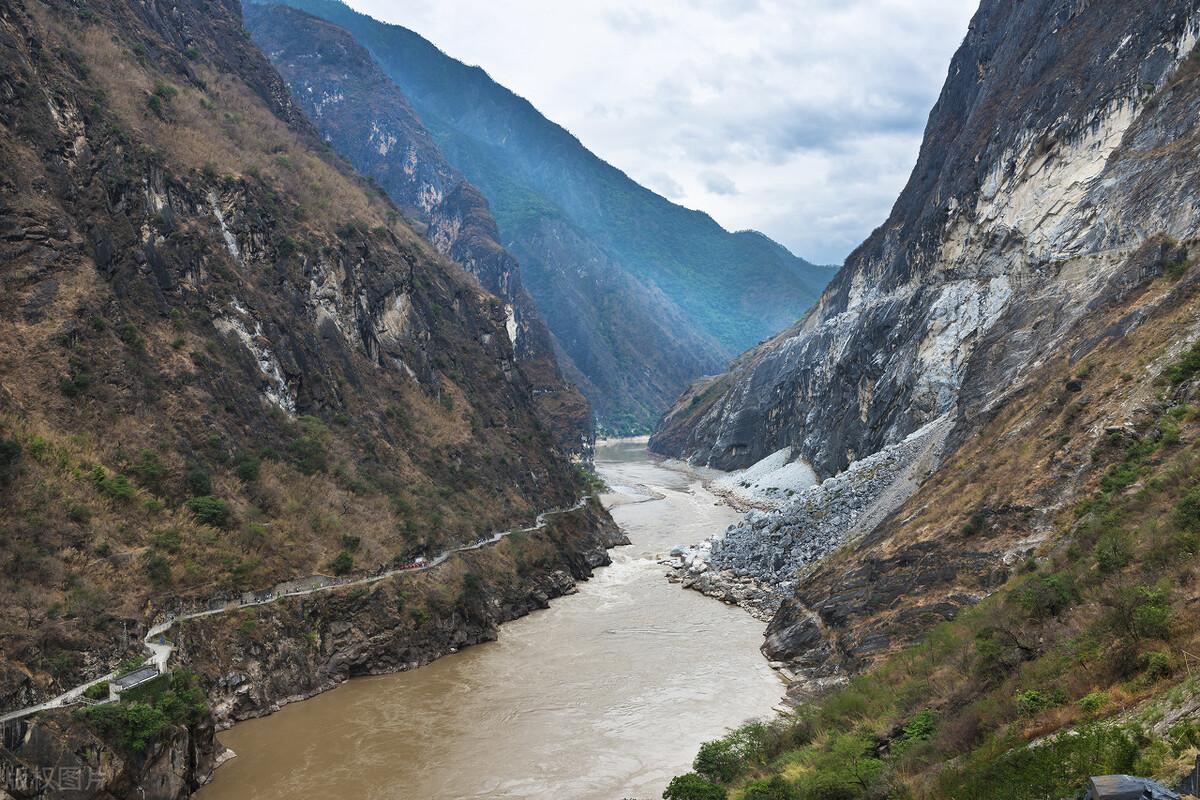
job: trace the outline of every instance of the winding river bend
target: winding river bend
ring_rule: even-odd
[[[238,754],[199,795],[200,800],[269,800],[300,797],[370,798],[374,800],[449,800],[515,798],[594,800],[658,797],[672,775],[686,771],[699,744],[748,719],[768,714],[784,687],[758,652],[763,625],[744,612],[668,583],[657,560],[676,544],[697,541],[736,518],[736,513],[704,489],[696,477],[654,462],[640,443],[612,443],[597,448],[597,467],[613,491],[603,499],[633,544],[612,551],[613,565],[602,569],[574,595],[554,601],[551,608],[502,626],[498,641],[471,648],[409,673],[358,679],[265,718],[241,723],[219,737]]]

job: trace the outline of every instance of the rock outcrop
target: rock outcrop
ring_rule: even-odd
[[[548,606],[550,600],[576,591],[576,582],[589,579],[594,569],[611,563],[606,549],[629,542],[595,501],[582,510],[555,520],[546,531],[459,555],[429,574],[401,575],[370,587],[295,598],[237,614],[188,621],[181,627],[177,640],[181,662],[205,677],[218,727],[270,713],[283,705],[324,691],[352,677],[413,669],[468,646],[496,639],[499,625]]]
[[[1199,19],[1193,1],[1158,3],[1127,14],[1124,4],[1048,0],[1018,4],[984,1],[950,67],[948,79],[930,117],[917,165],[888,218],[851,256],[811,312],[792,328],[736,360],[729,372],[685,392],[650,442],[653,450],[723,469],[743,468],[788,445],[796,448],[823,476],[835,475],[854,461],[894,443],[943,414],[953,411],[967,424],[997,405],[1032,367],[1058,349],[1067,330],[1103,298],[1138,280],[1145,263],[1129,257],[1156,235],[1189,240],[1197,231],[1196,161],[1184,155],[1195,136],[1193,97],[1175,89],[1181,71],[1190,72]]]
[[[347,32],[326,21],[289,7],[245,4],[245,25],[286,82],[296,104],[304,110],[325,140],[363,174],[375,180],[404,211],[407,217],[422,226],[426,236],[439,252],[460,264],[505,303],[505,328],[523,372],[529,380],[542,415],[565,453],[590,461],[595,436],[589,406],[577,389],[564,380],[556,361],[552,339],[523,284],[519,263],[498,242],[499,233],[484,196],[447,162],[398,87],[382,71],[369,54]]]
[[[0,797],[21,800],[136,798],[148,800],[185,800],[210,779],[220,750],[211,717],[194,726],[171,726],[140,752],[132,752],[100,737],[80,724],[67,711],[54,711],[7,726],[0,753]]]
[[[1200,107],[1200,5],[1191,0],[1143,5],[1134,14],[1122,3],[1049,0],[1017,4],[985,0],[973,20],[929,121],[917,165],[889,218],[850,258],[812,311],[794,327],[736,360],[729,372],[697,383],[680,398],[650,442],[653,450],[721,469],[746,468],[784,450],[812,465],[825,482],[768,512],[754,514],[700,551],[683,580],[761,611],[782,602],[770,623],[764,653],[801,668],[797,694],[861,668],[991,593],[1048,537],[1057,511],[1071,506],[1103,465],[1103,436],[1121,436],[1150,414],[1164,364],[1194,338],[1192,266],[1200,227],[1200,128],[1195,124]],[[1086,363],[1105,364],[1104,391],[1090,392]],[[940,431],[928,447],[906,447],[932,427]],[[1130,358],[1123,373],[1111,362]]]

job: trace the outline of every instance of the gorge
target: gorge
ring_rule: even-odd
[[[291,797],[663,797],[667,800],[1058,800],[1081,795],[1094,775],[1133,774],[1195,794],[1185,777],[1200,754],[1196,557],[1200,556],[1200,0],[981,0],[930,114],[913,171],[886,219],[834,274],[753,231],[734,232],[637,184],[523,99],[407,28],[375,20],[334,0],[241,5],[235,0],[15,0],[0,5],[0,746],[0,800]],[[654,430],[647,443],[602,437]]]
[[[660,559],[679,541],[724,524],[734,516],[686,472],[667,469],[648,459],[642,443],[601,445],[597,451],[597,470],[611,488],[604,501],[632,543],[612,551],[613,562],[571,596],[504,628],[498,641],[466,650],[409,674],[352,681],[334,691],[263,719],[239,724],[218,738],[238,753],[197,796],[203,800],[286,798],[305,793],[436,798],[601,798],[660,795],[671,775],[687,767],[698,745],[749,719],[769,713],[782,692],[782,683],[758,655],[762,625],[736,609],[678,590],[664,580]]]

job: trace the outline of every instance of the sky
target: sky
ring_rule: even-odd
[[[979,0],[638,0],[348,0],[353,7],[376,18],[413,29],[459,60],[483,67],[494,80],[531,101],[544,115],[571,131],[596,154],[655,191],[684,206],[705,211],[730,230],[759,229],[810,262],[838,263],[884,220],[915,163],[924,125]]]

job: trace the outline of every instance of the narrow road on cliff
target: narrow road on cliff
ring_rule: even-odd
[[[184,614],[168,614],[164,620],[152,626],[142,641],[151,654],[148,661],[156,666],[160,674],[166,671],[175,646],[166,640],[165,635],[174,625],[182,621],[218,615],[251,607],[266,605],[285,599],[338,589],[376,583],[401,574],[432,570],[444,563],[455,554],[481,549],[513,534],[533,532],[545,528],[547,517],[581,510],[594,496],[587,494],[570,507],[545,511],[538,514],[532,526],[493,533],[470,544],[446,550],[424,563],[402,566],[359,578],[340,578],[318,575],[279,584],[265,592],[251,594],[252,599],[230,601],[220,607]],[[0,715],[0,725],[43,711],[59,708],[81,702],[86,691],[93,686],[107,683],[117,678],[117,673],[112,672],[79,685],[45,702]],[[284,586],[294,587],[298,584],[306,584],[304,588],[277,589]]]

